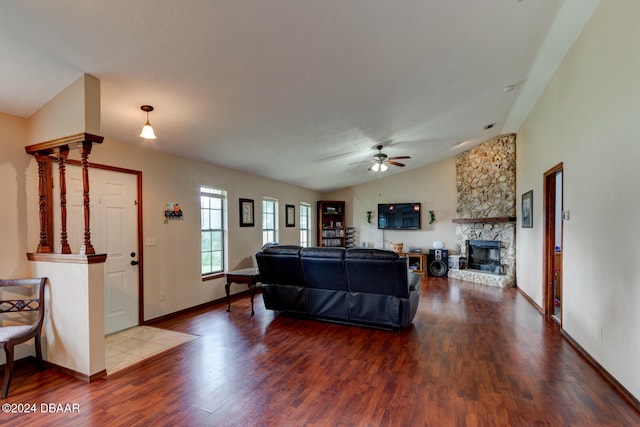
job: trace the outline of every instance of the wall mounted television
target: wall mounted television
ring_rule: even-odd
[[[386,204],[378,204],[378,229],[389,230],[416,230],[421,228],[421,203],[388,203]]]

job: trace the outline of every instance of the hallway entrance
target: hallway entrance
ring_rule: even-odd
[[[544,314],[550,316],[562,326],[562,314],[563,294],[562,290],[563,242],[563,220],[565,214],[563,210],[563,164],[561,163],[548,171],[544,175],[544,252],[543,256],[544,264]]]

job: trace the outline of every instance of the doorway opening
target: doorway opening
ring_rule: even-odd
[[[563,204],[563,164],[561,163],[544,173],[544,252],[543,256],[544,268],[544,314],[550,316],[562,326],[563,290],[562,286],[563,252],[563,221],[564,217]]]

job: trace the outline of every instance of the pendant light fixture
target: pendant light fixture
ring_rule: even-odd
[[[147,115],[147,120],[143,127],[141,132],[140,137],[144,139],[155,140],[156,136],[152,127],[149,121],[149,112],[154,110],[153,106],[147,105],[141,105],[141,110],[145,111]]]

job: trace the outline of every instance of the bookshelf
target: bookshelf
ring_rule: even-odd
[[[322,200],[317,202],[318,235],[317,238],[318,246],[329,247],[344,247],[346,235],[345,216],[345,201],[324,201]]]

